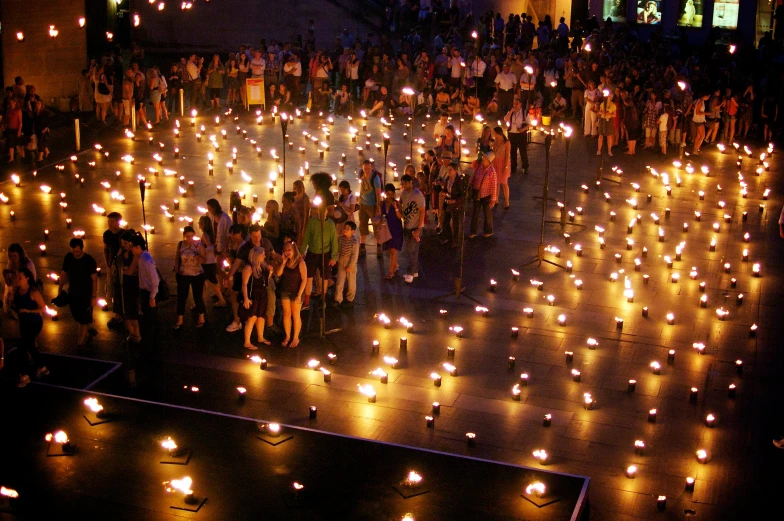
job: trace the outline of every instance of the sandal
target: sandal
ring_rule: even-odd
[[[258,350],[258,347],[252,344],[246,344],[242,346],[249,350],[254,350],[252,351]]]
[[[174,330],[181,330],[184,325],[184,323],[179,323],[181,324],[175,324],[173,327]]]
[[[386,280],[391,280],[395,278],[396,274],[395,272],[391,272],[393,273],[388,273],[385,277]]]

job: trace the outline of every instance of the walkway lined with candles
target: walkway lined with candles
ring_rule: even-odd
[[[422,241],[419,276],[412,285],[384,280],[386,261],[370,256],[359,264],[357,306],[351,311],[327,310],[327,329],[343,329],[319,340],[318,305],[303,313],[303,341],[297,350],[265,345],[257,354],[268,362],[265,369],[247,359],[241,339],[222,330],[231,320],[228,311],[208,307],[208,326],[172,334],[173,304],[161,305],[161,349],[139,362],[139,387],[127,390],[119,370],[96,384],[94,390],[174,403],[190,403],[183,386],[199,386],[198,407],[293,424],[301,421],[309,406],[318,406],[318,429],[539,467],[540,459],[533,453],[545,450],[548,470],[591,476],[591,512],[594,519],[655,518],[659,496],[666,496],[666,509],[679,515],[689,508],[705,519],[735,519],[748,500],[769,491],[762,472],[776,464],[769,438],[781,436],[782,420],[768,413],[777,410],[771,377],[782,368],[773,340],[781,331],[776,307],[784,302],[777,265],[783,252],[776,225],[783,186],[778,150],[769,158],[770,172],[757,166],[766,147],[708,149],[695,161],[646,154],[605,161],[601,182],[593,142],[573,137],[563,218],[586,226],[560,228],[557,205],[549,204],[545,257],[566,266],[519,267],[537,251],[540,211],[532,197],[541,195],[545,167],[543,146],[529,146],[530,174],[511,176],[512,210],[495,209],[494,237],[466,241],[464,283],[467,293],[482,303],[432,298],[453,291],[459,252],[440,247],[431,226]],[[206,200],[215,196],[224,204],[233,189],[244,193],[243,204],[262,209],[267,198],[280,200],[284,189],[280,120],[251,115],[197,116],[156,129],[102,140],[98,147],[0,187],[7,200],[0,210],[0,234],[4,245],[20,241],[34,260],[48,301],[57,293],[50,274],[58,274],[70,237],[83,234],[87,251],[100,260],[106,212],[120,211],[130,227],[142,229],[138,176],[146,178],[146,210],[151,251],[161,272],[169,279],[180,228],[198,219]],[[289,121],[285,187],[322,169],[359,189],[355,172],[368,156],[384,175],[383,133],[391,136],[385,176],[397,185],[411,147],[404,121],[325,119],[305,114]],[[121,337],[104,326],[112,314],[96,310],[98,335],[90,353],[75,352],[75,325],[64,308],[57,322],[47,321],[39,340],[43,351],[125,362]],[[564,137],[557,134],[552,150],[549,194],[563,203]],[[431,147],[432,123],[416,120],[412,126],[422,152]],[[472,152],[480,124],[462,123],[464,146]],[[248,398],[238,405],[235,387],[245,386]],[[372,385],[374,404],[357,390]],[[466,446],[466,432],[475,433],[472,447]],[[388,329],[376,316],[390,317]]]

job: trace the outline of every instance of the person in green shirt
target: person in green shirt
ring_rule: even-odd
[[[208,68],[208,76],[207,85],[209,89],[209,93],[211,108],[216,109],[220,109],[220,96],[224,85],[223,78],[225,71],[224,65],[220,61],[219,55],[215,54]]]
[[[308,309],[312,290],[313,278],[316,272],[320,272],[322,280],[321,294],[323,299],[326,294],[328,283],[331,279],[331,267],[336,264],[339,252],[336,228],[333,220],[326,218],[326,209],[320,197],[316,196],[313,200],[313,206],[305,228],[303,240],[303,247],[306,251],[305,259],[307,271],[307,280],[305,289],[303,309]]]

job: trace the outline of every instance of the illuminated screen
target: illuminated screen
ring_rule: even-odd
[[[637,5],[637,22],[643,24],[652,25],[661,23],[662,16],[661,11],[661,5],[663,3],[659,0],[638,0]]]
[[[716,0],[714,4],[713,19],[713,26],[729,29],[736,29],[737,25],[739,5],[739,0]]]
[[[609,17],[613,22],[627,22],[627,0],[603,0],[603,20],[605,20]]]
[[[678,13],[677,26],[687,27],[700,28],[703,26],[703,0],[680,0],[680,5]]]

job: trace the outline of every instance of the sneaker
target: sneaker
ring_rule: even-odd
[[[31,382],[30,377],[27,375],[21,375],[18,382],[17,387],[19,388],[23,388]]]
[[[310,304],[303,304],[302,308],[301,306],[301,311],[305,311],[310,309]]]
[[[784,449],[784,438],[783,438],[776,440],[775,438],[772,442],[775,447],[779,449]]]
[[[40,378],[43,376],[45,376],[50,374],[50,372],[46,366],[42,366],[37,369],[36,374],[36,378]]]
[[[412,283],[414,279],[413,275],[407,274],[403,276],[406,283]]]
[[[229,326],[227,326],[225,330],[228,332],[233,332],[240,331],[242,328],[241,324],[237,324],[236,322],[232,322]]]

